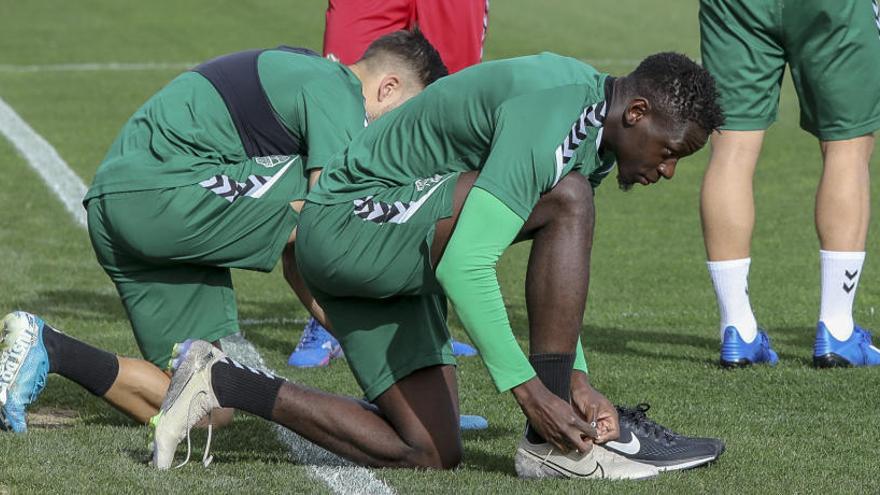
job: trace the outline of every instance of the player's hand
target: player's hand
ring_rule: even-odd
[[[534,378],[512,389],[521,408],[532,426],[544,438],[555,447],[564,452],[575,450],[582,452],[588,452],[592,447],[592,441],[596,436],[596,432],[574,409],[571,405],[552,393],[542,384],[538,378]]]
[[[589,423],[595,422],[597,435],[595,441],[599,443],[615,440],[620,436],[619,421],[617,410],[607,398],[590,385],[588,377],[584,372],[575,370],[572,374],[571,389],[571,398],[573,407],[580,417]]]

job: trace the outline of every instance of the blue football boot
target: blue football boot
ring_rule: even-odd
[[[460,430],[482,430],[487,429],[489,425],[487,419],[481,416],[477,415],[471,415],[462,414],[460,417]]]
[[[859,366],[880,366],[880,350],[872,344],[872,337],[870,332],[855,325],[851,336],[845,341],[840,341],[834,338],[824,323],[820,321],[817,326],[814,348],[813,362],[815,367],[820,368]]]
[[[756,338],[750,343],[746,343],[741,337],[737,329],[732,326],[727,326],[724,331],[722,342],[720,363],[722,367],[730,368],[737,367],[745,367],[753,364],[764,363],[774,365],[779,361],[776,352],[771,348],[769,336],[759,326]]]
[[[0,429],[16,432],[27,432],[26,407],[36,400],[46,383],[49,367],[48,357],[42,338],[44,323],[40,318],[25,312],[17,312],[7,314],[0,325]]]
[[[338,341],[319,323],[314,318],[310,318],[304,329],[300,341],[293,352],[289,357],[287,365],[302,368],[306,368],[327,366],[332,359],[342,355],[342,349]]]
[[[468,344],[452,339],[452,347],[453,355],[457,357],[470,357],[475,356],[479,353],[474,347]]]

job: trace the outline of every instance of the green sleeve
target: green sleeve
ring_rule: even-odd
[[[481,357],[498,390],[504,392],[534,377],[535,372],[516,340],[511,329],[495,271],[497,261],[516,236],[525,221],[491,194],[479,188],[473,188],[468,195],[459,219],[441,260],[436,269],[436,276],[451,301],[469,336],[480,352]]]
[[[582,86],[574,85],[525,94],[507,101],[498,108],[489,153],[474,185],[490,193],[524,219],[528,217],[542,194],[550,190],[567,174],[586,159],[595,155],[595,138],[598,128],[588,127],[581,129],[579,115],[583,112],[586,89]],[[572,141],[576,130],[586,133],[578,135],[577,142]]]
[[[302,117],[304,126],[303,132],[308,157],[306,165],[307,171],[324,167],[333,155],[343,150],[358,133],[362,132],[365,126],[365,111],[361,101],[352,97],[349,90],[342,84],[326,84],[319,86],[313,84],[304,88],[302,96]]]
[[[588,367],[582,347],[580,336],[578,339],[575,356],[575,361],[573,367],[574,370],[579,370],[588,373]]]

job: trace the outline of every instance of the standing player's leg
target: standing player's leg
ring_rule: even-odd
[[[386,34],[411,27],[414,11],[413,0],[329,0],[326,13],[323,54],[334,57],[345,65],[350,65],[358,61],[373,41]]]
[[[761,149],[764,131],[736,131],[726,130],[711,137],[711,157],[702,182],[700,204],[703,233],[708,261],[707,265],[715,289],[720,315],[720,329],[722,340],[729,328],[734,328],[739,337],[746,342],[753,342],[758,334],[757,323],[751,307],[748,291],[748,278],[750,263],[750,245],[755,222],[755,215],[753,191],[753,177]]]
[[[454,73],[469,66],[477,64],[482,60],[483,48],[488,28],[489,0],[415,0],[417,21],[420,28],[428,39],[437,49],[450,73]]]
[[[787,55],[782,40],[778,35],[780,19],[770,3],[756,3],[743,0],[701,0],[699,16],[703,64],[715,79],[726,121],[720,133],[712,136],[712,153],[701,190],[701,214],[708,259],[707,265],[714,285],[720,314],[721,362],[722,366],[742,366],[762,362],[775,363],[778,359],[765,333],[757,325],[748,296],[749,251],[754,220],[754,205],[752,181],[765,130],[775,121],[778,109],[779,93]]]
[[[880,19],[873,7],[877,2],[846,0],[832,5],[821,2],[808,2],[801,8],[785,7],[782,13],[786,20],[785,32],[791,46],[790,64],[793,81],[799,96],[802,127],[820,139],[824,166],[816,197],[816,227],[820,242],[821,296],[813,358],[817,367],[880,365],[880,352],[871,343],[870,335],[853,322],[852,309],[862,271],[870,212],[870,183],[869,164],[874,145],[873,132],[880,128],[880,65]]]
[[[832,347],[831,338],[839,342],[849,341],[856,330],[852,314],[853,304],[861,276],[870,214],[870,183],[869,164],[874,145],[874,137],[870,135],[846,140],[821,142],[824,166],[816,197],[816,227],[820,242],[821,295],[816,347],[813,360],[817,366],[845,365],[838,355],[841,350]],[[880,353],[867,348],[866,358],[873,358],[857,364],[880,363]],[[857,356],[843,356],[847,360]]]

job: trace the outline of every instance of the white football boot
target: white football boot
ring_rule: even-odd
[[[219,349],[204,341],[194,341],[187,348],[174,373],[169,389],[158,414],[151,419],[150,425],[154,427],[153,452],[152,465],[160,469],[170,469],[177,446],[183,439],[187,439],[187,457],[177,468],[189,462],[191,447],[189,432],[201,419],[210,414],[213,409],[220,407],[211,383],[211,369],[215,363],[225,358],[225,354]],[[209,423],[208,430],[208,439],[203,458],[203,463],[206,467],[211,461],[209,453],[212,429]]]
[[[532,444],[524,436],[518,446],[515,456],[515,469],[520,478],[528,479],[549,478],[601,479],[618,480],[638,480],[656,477],[660,473],[656,467],[636,462],[609,451],[598,445],[594,445],[589,453],[583,454],[574,451],[564,454],[549,443]]]

